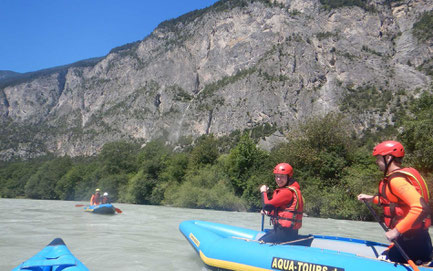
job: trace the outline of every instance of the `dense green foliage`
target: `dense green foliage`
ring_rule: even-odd
[[[79,158],[59,157],[48,157],[0,164],[0,197],[23,197],[37,199],[87,200],[96,187],[108,192],[114,201],[142,204],[158,204],[194,208],[208,208],[224,210],[260,210],[259,188],[263,183],[275,188],[272,170],[277,163],[288,162],[294,167],[294,178],[300,182],[306,203],[306,213],[313,216],[352,219],[371,219],[370,214],[356,199],[358,193],[376,193],[377,184],[382,175],[375,164],[370,152],[375,143],[385,139],[398,139],[405,145],[407,152],[405,164],[418,167],[432,188],[433,154],[433,95],[426,92],[407,104],[407,113],[399,115],[398,127],[394,127],[387,133],[368,133],[362,138],[355,137],[350,125],[341,115],[333,114],[310,119],[293,127],[288,135],[288,143],[278,145],[271,151],[260,150],[256,145],[257,139],[275,130],[274,126],[269,124],[261,128],[259,133],[253,129],[243,133],[237,132],[229,136],[218,138],[212,135],[205,135],[195,140],[193,144],[180,150],[159,140],[149,142],[144,146],[126,142],[108,142],[96,157]],[[378,91],[373,88],[357,89],[352,95],[363,94],[379,98]],[[381,103],[390,100],[383,97],[374,103]],[[370,107],[369,102],[362,107]]]
[[[403,124],[404,129],[400,136],[400,138],[409,154],[407,155],[407,159],[417,168],[424,172],[433,172],[433,95],[424,93],[420,99],[416,100],[411,104],[410,109],[411,114],[403,120],[404,126]]]

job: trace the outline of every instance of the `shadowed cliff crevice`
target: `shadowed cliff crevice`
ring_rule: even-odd
[[[209,134],[212,122],[213,116],[213,109],[209,111],[208,124],[207,122],[206,134]]]
[[[66,76],[68,72],[68,71],[66,68],[65,70],[61,70],[58,74],[57,78],[58,82],[58,96],[59,98],[62,94],[64,90],[66,82]]]
[[[1,104],[0,110],[4,105],[4,112],[1,112],[1,109],[0,112],[2,115],[2,117],[8,117],[9,113],[9,109],[10,105],[7,97],[3,89],[0,89],[0,101],[2,105]]]

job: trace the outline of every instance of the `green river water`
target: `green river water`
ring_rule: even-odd
[[[176,270],[193,271],[206,270],[198,256],[193,249],[178,230],[179,223],[185,220],[204,220],[259,230],[261,223],[261,217],[260,213],[232,212],[139,205],[123,204],[113,204],[124,213],[113,215],[98,215],[84,212],[82,207],[75,207],[76,204],[87,204],[87,202],[53,201],[18,199],[0,199],[0,270],[10,270],[37,253],[55,238],[62,238],[72,253],[92,271],[103,271]],[[377,223],[315,218],[305,217],[300,233],[343,236],[387,243],[383,231]],[[264,226],[269,228],[269,222],[267,218]],[[359,208],[365,208],[361,203]]]

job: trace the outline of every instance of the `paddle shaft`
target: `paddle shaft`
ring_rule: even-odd
[[[261,223],[261,230],[263,233],[264,229],[264,215],[262,212]]]
[[[396,240],[393,240],[394,244],[400,252],[400,253],[408,263],[415,271],[419,271],[418,267],[415,264],[408,256],[403,249]],[[367,201],[363,200],[363,201],[369,210],[376,220],[384,230],[385,232],[389,231],[388,227],[382,222],[380,220],[377,214],[376,213]]]

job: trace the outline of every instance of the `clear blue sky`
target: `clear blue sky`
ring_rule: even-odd
[[[106,55],[112,48],[142,39],[148,35],[163,21],[177,17],[191,11],[208,7],[218,0],[0,0],[0,70],[9,70],[17,72],[28,72],[72,63],[84,59]]]

